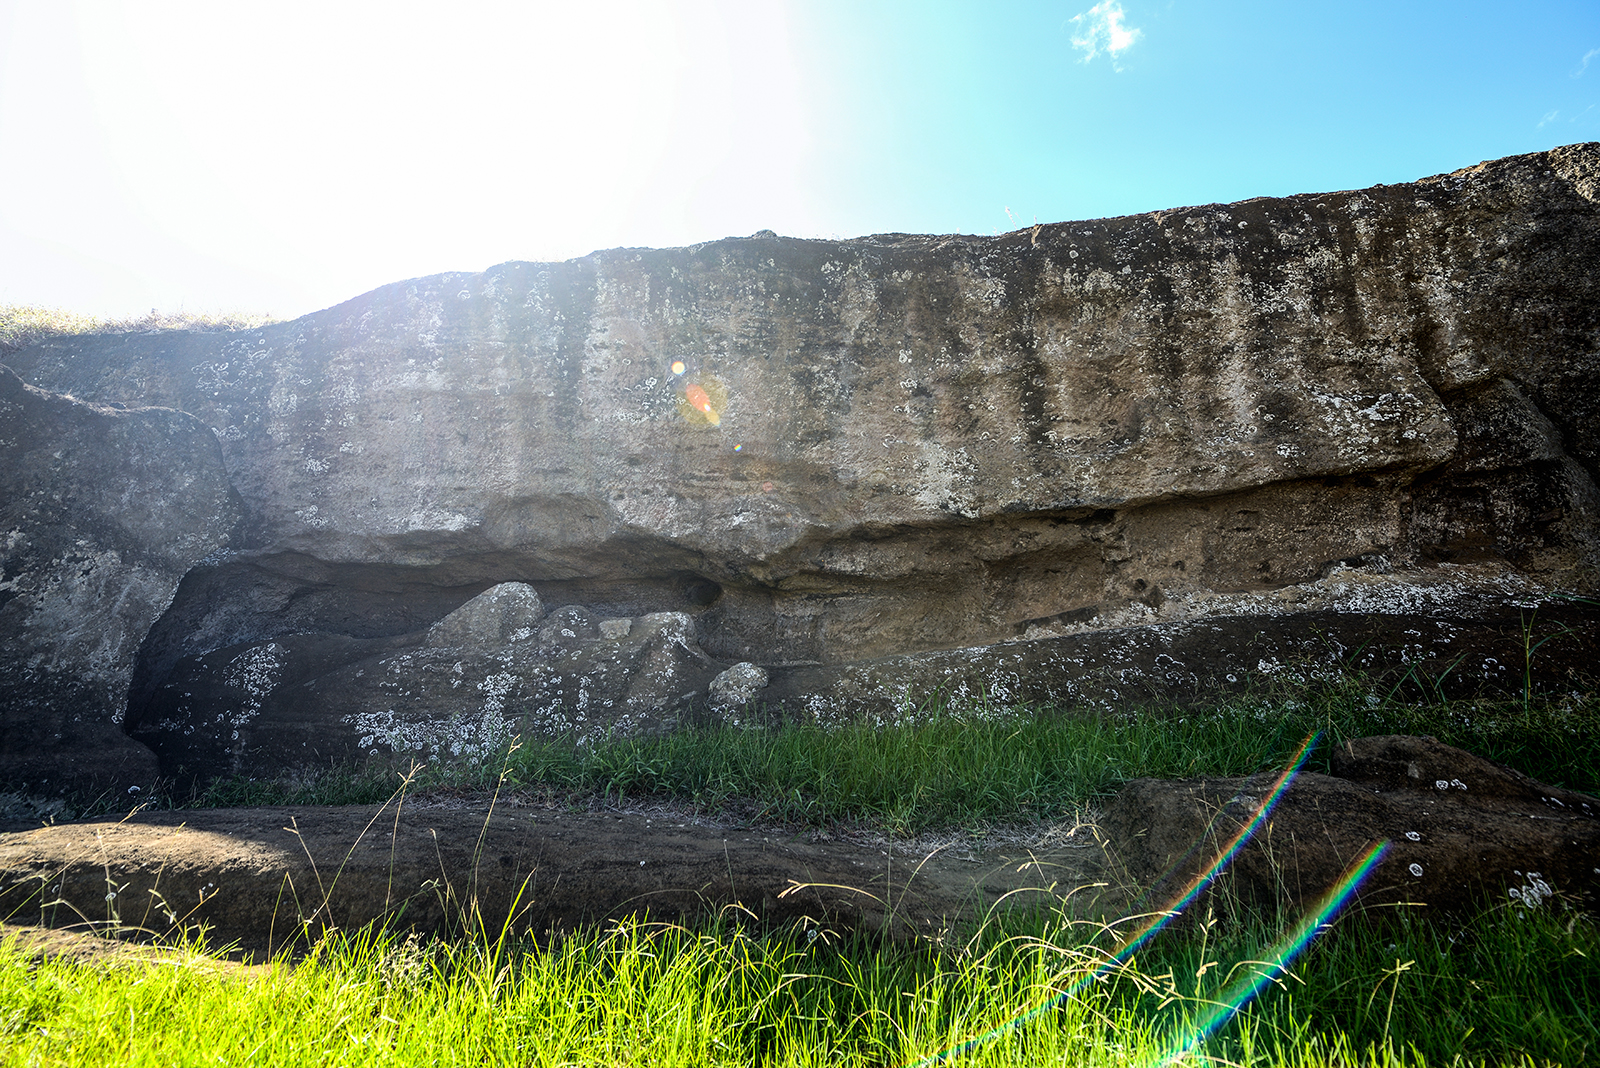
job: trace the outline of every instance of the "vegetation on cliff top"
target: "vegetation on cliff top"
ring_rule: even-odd
[[[82,314],[61,308],[0,304],[0,356],[44,339],[58,336],[175,330],[204,331],[222,331],[255,328],[277,320],[272,316],[239,312],[160,312],[153,308],[148,315],[118,318]]]

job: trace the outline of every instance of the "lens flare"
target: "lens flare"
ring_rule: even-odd
[[[692,408],[702,413],[712,425],[720,425],[720,415],[713,406],[708,394],[699,384],[691,383],[686,387],[686,398]]]
[[[682,381],[676,388],[677,410],[689,424],[704,428],[719,426],[728,403],[728,392],[722,382],[713,376],[701,374],[693,380]]]
[[[670,370],[675,375],[680,375],[684,374],[686,370],[686,366],[683,361],[674,361],[671,365]]]
[[[1153,1064],[1166,1065],[1175,1062],[1213,1034],[1283,971],[1310,943],[1329,921],[1354,895],[1360,884],[1387,853],[1389,842],[1382,841],[1373,845],[1345,871],[1340,880],[1325,894],[1316,907],[1289,935],[1274,946],[1265,969],[1254,976],[1238,981],[1213,1000],[1213,1007],[1194,1024],[1191,1031]]]
[[[1252,816],[1209,865],[1190,882],[1170,907],[1151,913],[1148,922],[1103,963],[1048,1001],[977,1037],[911,1064],[908,1068],[920,1068],[956,1058],[1001,1035],[1014,1030],[1061,1004],[1091,984],[1130,961],[1141,947],[1172,922],[1216,877],[1265,821],[1308,759],[1321,735],[1319,730],[1306,737],[1288,766],[1275,782]],[[1330,893],[1333,904],[1318,912],[1330,915],[1350,896],[1378,859],[1369,853]],[[1247,1000],[1252,993],[1209,1025],[1213,1030]],[[1307,945],[1324,920],[1311,921],[1303,940]],[[1189,1048],[1205,1035],[1191,1038]],[[1336,892],[1348,885],[1341,896]],[[1292,954],[1282,957],[1286,962]]]

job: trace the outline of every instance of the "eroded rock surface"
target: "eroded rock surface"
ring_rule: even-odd
[[[129,731],[162,755],[164,773],[183,784],[228,774],[252,777],[290,775],[302,768],[364,762],[368,757],[491,760],[519,734],[532,732],[588,740],[613,734],[655,733],[675,728],[720,669],[696,646],[693,619],[682,613],[654,613],[634,618],[598,619],[582,607],[568,606],[546,613],[536,592],[524,583],[502,583],[480,594],[419,635],[364,640],[304,634],[227,648],[181,662]]]
[[[703,819],[661,808],[652,812],[575,812],[507,796],[491,808],[485,803],[161,811],[0,834],[0,919],[12,923],[167,937],[205,923],[214,946],[233,945],[257,955],[305,949],[330,928],[351,931],[371,921],[434,935],[491,932],[551,940],[584,925],[630,916],[685,922],[719,916],[730,922],[800,923],[813,929],[880,930],[894,936],[939,936],[948,925],[976,920],[994,906],[1051,906],[1098,879],[1104,853],[1089,828],[1064,827],[1028,842],[997,842],[986,849],[925,847],[842,841],[782,827]]]
[[[1312,610],[1212,616],[1185,621],[1103,629],[981,647],[889,657],[843,665],[804,666],[779,671],[761,696],[766,705],[790,719],[835,725],[864,717],[883,723],[911,719],[938,709],[1001,711],[1019,705],[1106,710],[1191,704],[1249,691],[1259,696],[1359,677],[1375,689],[1428,697],[1506,692],[1521,685],[1530,666],[1525,655],[1530,610],[1485,599],[1463,598],[1466,603],[1424,605],[1407,609],[1388,603],[1378,610]],[[1536,663],[1541,683],[1581,692],[1589,685],[1586,669],[1600,653],[1600,638],[1589,605],[1545,604],[1537,635],[1559,638],[1561,657]]]
[[[1336,750],[1332,775],[1300,772],[1214,885],[1254,906],[1307,908],[1329,891],[1372,844],[1388,842],[1388,851],[1357,890],[1356,901],[1367,908],[1413,903],[1437,912],[1466,913],[1487,904],[1556,908],[1562,901],[1591,912],[1600,904],[1600,799],[1550,786],[1430,738],[1388,736],[1350,740]],[[1145,905],[1158,909],[1177,899],[1198,873],[1206,869],[1259,811],[1272,790],[1276,775],[1263,774],[1241,779],[1207,779],[1172,782],[1144,779],[1128,783],[1103,813],[1099,828],[1115,844],[1124,880],[1144,890]]]
[[[171,409],[106,407],[35,389],[0,365],[0,792],[47,795],[149,788],[157,775],[156,756],[123,733],[123,717],[139,644],[168,607],[184,574],[207,555],[225,546],[242,513],[226,477],[214,437],[196,418]]]
[[[1349,568],[1375,578],[1372,603],[1393,619],[1440,587],[1505,592],[1480,623],[1593,587],[1600,556],[1600,144],[1500,160],[1411,184],[1045,225],[997,237],[880,235],[847,242],[756,236],[670,250],[615,249],[559,264],[520,263],[399,283],[297,321],[226,335],[168,333],[50,340],[8,357],[33,384],[101,402],[170,405],[211,425],[245,510],[242,540],[188,573],[172,605],[144,640],[129,699],[131,723],[165,747],[236,714],[229,664],[281,655],[307,710],[342,718],[395,716],[389,736],[410,737],[404,698],[480,692],[533,639],[504,641],[469,682],[422,634],[483,591],[508,582],[533,586],[544,610],[571,611],[573,642],[637,642],[617,629],[669,619],[690,705],[734,707],[710,695],[709,681],[740,662],[770,673],[758,699],[791,714],[823,702],[844,717],[877,711],[848,703],[858,664],[889,659],[925,676],[980,648],[987,678],[1027,665],[1022,691],[1073,695],[1057,676],[1109,627],[1230,618],[1227,659],[1244,665],[1278,593],[1311,590]],[[543,683],[517,668],[517,708],[558,692],[571,713],[606,658],[554,643]],[[1394,667],[1416,643],[1357,636],[1353,617],[1339,631]],[[1406,625],[1428,643],[1455,616],[1426,609]],[[380,698],[370,662],[393,675],[399,703]],[[664,706],[637,721],[653,729],[678,715]],[[317,687],[338,675],[353,704]],[[648,674],[625,655],[612,678]],[[1018,638],[1055,644],[1022,652],[1001,644]]]

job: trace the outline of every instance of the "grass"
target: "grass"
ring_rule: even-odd
[[[0,946],[0,1063],[616,1065],[918,1065],[947,1050],[956,1065],[1158,1065],[1191,1050],[1200,1063],[1251,1065],[1600,1064],[1600,929],[1594,919],[1555,905],[1488,907],[1466,922],[1429,921],[1407,913],[1383,927],[1338,918],[1298,955],[1291,917],[1250,916],[1162,931],[1129,956],[1111,957],[1131,923],[1092,923],[1064,912],[994,913],[939,939],[899,944],[802,928],[741,928],[729,914],[694,928],[632,921],[539,947],[491,930],[437,943],[372,929],[330,935],[301,960],[250,973],[218,967],[201,934],[168,961],[91,965],[31,959],[14,945]],[[1426,692],[1345,684],[1236,700],[1207,710],[1090,716],[1028,709],[930,709],[893,727],[702,731],[581,746],[557,741],[518,746],[493,773],[447,766],[417,776],[422,789],[493,789],[502,767],[509,785],[579,798],[666,797],[818,826],[845,819],[910,833],[930,827],[1055,818],[1137,776],[1237,775],[1280,764],[1314,728],[1334,739],[1377,733],[1429,733],[1557,784],[1594,792],[1600,772],[1600,701],[1591,693],[1476,701],[1428,700]],[[377,767],[296,784],[218,782],[191,804],[379,802],[394,793],[394,773]],[[1238,1007],[1237,989],[1262,975],[1262,994]]]
[[[1356,927],[1337,926],[1212,1034],[1201,1023],[1241,980],[1263,969],[1284,929],[1265,923],[1165,932],[1132,961],[1105,967],[1113,931],[1058,914],[989,920],[964,939],[940,947],[811,936],[799,929],[749,933],[724,920],[697,929],[637,922],[586,932],[544,951],[492,937],[434,945],[371,931],[329,939],[293,968],[282,962],[252,976],[220,969],[197,947],[167,962],[99,966],[31,960],[13,945],[0,946],[0,1062],[22,1064],[122,1064],[911,1065],[999,1030],[946,1062],[975,1065],[1155,1065],[1191,1043],[1212,1063],[1262,1065],[1593,1064],[1600,1051],[1593,991],[1600,989],[1600,929],[1577,914],[1500,908],[1450,932],[1412,919],[1376,938]]]
[[[883,826],[896,833],[1064,818],[1133,777],[1239,776],[1280,764],[1316,729],[1332,740],[1376,734],[1423,734],[1507,764],[1542,781],[1586,792],[1600,792],[1600,697],[1590,693],[1487,701],[1412,701],[1397,692],[1374,696],[1370,687],[1347,683],[1279,697],[1246,698],[1203,710],[1145,710],[1121,715],[1081,714],[1029,709],[930,710],[890,729],[865,724],[825,729],[798,725],[771,731],[708,727],[655,738],[621,738],[584,746],[560,739],[525,741],[502,762],[439,767],[417,776],[417,790],[493,789],[504,766],[508,785],[579,798],[668,798],[692,802],[707,811],[737,805],[741,813],[800,825],[823,826],[842,821]],[[374,766],[358,772],[335,771],[293,784],[238,779],[220,780],[180,803],[200,807],[251,805],[380,803],[395,790],[394,772]],[[1310,770],[1326,770],[1326,745]]]
[[[172,330],[219,331],[255,328],[277,320],[271,316],[235,312],[221,313],[163,313],[152,309],[151,314],[124,318],[113,318],[81,314],[63,309],[25,305],[0,305],[0,354],[18,350],[30,344],[53,337],[74,335]]]

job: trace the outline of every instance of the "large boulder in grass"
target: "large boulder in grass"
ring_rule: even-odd
[[[682,705],[747,720],[752,702],[784,717],[864,718],[936,695],[1118,701],[1146,694],[1190,699],[1220,676],[1308,655],[1288,638],[1295,612],[1338,614],[1329,642],[1364,670],[1417,676],[1423,686],[1516,672],[1517,613],[1596,586],[1600,531],[1600,145],[1574,145],[1401,185],[1044,225],[997,237],[881,235],[850,241],[790,240],[766,232],[682,249],[605,251],[559,264],[518,263],[397,283],[298,320],[230,334],[159,333],[45,340],[8,357],[29,382],[100,403],[159,404],[188,411],[212,428],[245,509],[241,541],[192,570],[142,643],[127,702],[141,738],[171,749],[169,765],[218,767],[239,713],[231,665],[273,662],[295,688],[269,700],[287,733],[274,751],[330,754],[348,716],[390,726],[358,737],[408,737],[413,699],[518,678],[516,702],[562,701],[567,722],[603,684],[555,644],[538,683],[520,638],[483,655],[478,680],[455,687],[454,664],[422,635],[481,592],[514,581],[592,621],[669,619]],[[1592,667],[1597,613],[1568,601],[1571,641],[1549,642],[1539,655],[1564,688]],[[767,672],[768,686],[709,689],[711,680],[742,662]],[[371,689],[370,659],[397,684],[394,702]],[[654,703],[640,730],[682,720]]]
[[[614,734],[656,733],[676,727],[721,669],[696,646],[693,619],[679,612],[604,619],[573,605],[547,613],[532,586],[505,582],[480,594],[425,631],[385,640],[302,634],[225,648],[181,661],[130,727],[131,735],[161,754],[163,773],[183,785],[220,776],[273,777],[317,766],[494,759],[518,734],[565,735],[581,742]]]
[[[1564,902],[1592,912],[1600,905],[1600,799],[1540,783],[1512,770],[1425,737],[1389,736],[1349,740],[1335,749],[1331,775],[1300,772],[1209,891],[1253,907],[1305,909],[1338,883],[1345,871],[1375,843],[1388,842],[1387,852],[1356,891],[1356,903],[1368,909],[1405,905],[1458,915],[1494,902],[1522,907],[1555,907]],[[1125,883],[1142,891],[1141,904],[1158,909],[1178,899],[1197,874],[1206,869],[1253,818],[1273,788],[1277,776],[1265,773],[1240,779],[1136,780],[1125,785],[1103,814],[1099,827],[1110,841]]]
[[[129,938],[181,939],[204,924],[212,946],[233,946],[260,959],[280,952],[306,952],[324,935],[377,923],[398,934],[533,939],[544,945],[615,921],[757,923],[772,931],[791,924],[819,934],[858,930],[923,940],[947,937],[951,924],[998,909],[1054,907],[1069,890],[1096,882],[1100,853],[1089,833],[1058,826],[1034,842],[999,841],[976,853],[963,847],[926,852],[913,844],[794,834],[794,828],[701,816],[675,809],[574,811],[567,803],[502,792],[495,802],[406,798],[384,806],[154,810],[46,826],[0,828],[0,939],[22,924],[100,931],[104,943]]]
[[[216,439],[201,420],[163,407],[128,409],[89,403],[35,389],[0,365],[0,785],[12,794],[127,793],[130,787],[148,789],[156,775],[156,756],[123,731],[123,718],[139,645],[172,600],[184,575],[204,557],[227,545],[243,513],[226,477]]]

